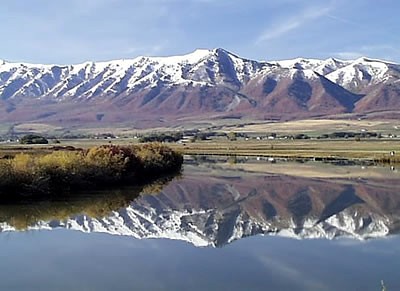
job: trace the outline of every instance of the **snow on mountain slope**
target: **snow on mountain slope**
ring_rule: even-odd
[[[391,81],[394,79],[398,81],[400,69],[400,65],[395,64],[379,60],[375,60],[366,58],[360,58],[337,70],[326,75],[327,78],[349,90],[362,92],[367,86]]]
[[[122,93],[132,91],[136,88],[153,87],[160,81],[172,84],[207,84],[214,85],[220,83],[229,83],[233,86],[240,87],[256,75],[268,73],[268,69],[278,67],[289,69],[313,70],[319,74],[325,75],[341,68],[349,63],[333,59],[324,60],[306,59],[298,59],[267,63],[253,61],[244,59],[222,49],[198,50],[186,55],[167,57],[138,57],[134,59],[127,59],[104,62],[87,62],[75,65],[45,65],[3,62],[0,66],[0,95],[2,99],[22,97],[51,97],[57,100],[65,99],[69,97],[78,98],[89,98],[105,94],[115,96]]]
[[[382,60],[376,60],[363,57],[358,59],[348,61],[331,58],[324,60],[299,58],[295,59],[270,62],[284,68],[290,69],[311,70],[324,76],[333,82],[353,92],[361,92],[368,86],[386,82],[399,80],[400,76],[400,65]]]
[[[333,58],[325,59],[327,60],[312,59],[296,58],[296,59],[277,61],[271,63],[278,65],[283,68],[293,69],[293,68],[297,69],[306,70],[311,70],[321,75],[326,75],[339,69],[351,63],[351,61],[340,60]]]
[[[120,60],[105,62],[88,62],[76,65],[63,66],[57,65],[39,65],[20,63],[6,63],[0,66],[0,95],[2,99],[21,97],[52,97],[58,100],[69,98],[90,98],[104,94],[114,96],[131,91],[136,88],[155,87],[158,81],[173,84],[215,84],[227,79],[238,84],[251,76],[257,69],[257,63],[242,59],[221,49],[213,50],[197,50],[187,55],[168,57],[139,57],[134,59]]]
[[[141,57],[102,62],[89,62],[73,65],[43,65],[22,63],[0,62],[0,99],[8,104],[1,121],[20,121],[22,115],[24,121],[36,121],[41,118],[51,118],[50,122],[74,120],[79,123],[82,119],[95,121],[95,113],[90,118],[82,109],[81,103],[90,104],[91,112],[101,112],[107,121],[127,121],[128,117],[148,114],[194,116],[198,114],[234,114],[265,117],[265,113],[281,118],[298,118],[352,112],[355,107],[359,112],[365,109],[369,111],[391,108],[397,103],[399,92],[384,86],[400,81],[400,66],[387,62],[362,58],[354,61],[344,61],[331,58],[324,60],[298,58],[292,60],[261,62],[242,58],[221,48],[210,50],[197,50],[187,55],[166,57]],[[67,114],[64,107],[75,108],[74,114]],[[388,90],[387,97],[376,100],[377,96],[383,95]],[[357,103],[363,96],[367,96],[366,101]],[[384,85],[377,94],[377,84]],[[374,90],[373,97],[367,95]],[[38,108],[43,108],[43,112],[37,112]]]

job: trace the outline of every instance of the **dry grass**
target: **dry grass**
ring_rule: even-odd
[[[397,156],[390,156],[390,151],[395,151],[400,158],[400,140],[368,140],[364,141],[344,140],[294,140],[250,141],[220,141],[216,142],[212,141],[189,143],[183,145],[175,144],[170,146],[187,154],[202,154],[225,155],[259,156],[292,158],[312,158],[322,159],[326,158],[331,159],[338,158],[363,160],[361,159],[389,162],[389,161],[398,162]]]
[[[400,162],[400,139],[363,139],[357,142],[353,139],[343,140],[318,139],[302,140],[288,140],[284,139],[268,140],[250,140],[246,141],[242,139],[235,141],[229,141],[225,138],[217,138],[217,139],[184,144],[172,143],[167,145],[173,148],[180,151],[185,154],[203,154],[226,155],[260,156],[294,158],[338,158],[381,161],[385,163],[395,162],[396,163]],[[34,154],[37,153],[48,153],[52,152],[53,145],[35,145],[23,146],[16,144],[14,145],[5,145],[0,147],[0,158],[3,157],[23,152]],[[61,146],[72,146],[85,149],[103,144],[106,140],[86,139],[79,139],[75,140],[61,140]],[[114,144],[124,146],[132,146],[138,143],[137,139],[128,138],[124,139],[115,139],[108,141]],[[397,153],[394,157],[389,154],[392,150]]]
[[[261,124],[247,125],[237,128],[222,128],[221,131],[233,130],[237,132],[258,133],[263,133],[274,132],[282,134],[305,133],[313,133],[317,134],[324,133],[329,133],[337,131],[352,131],[359,132],[363,129],[370,131],[378,131],[384,133],[392,132],[393,133],[400,132],[400,122],[389,120],[338,120],[324,119],[316,120],[304,120],[284,122],[272,122]]]
[[[13,128],[16,133],[22,132],[25,133],[34,133],[38,134],[55,132],[62,129],[62,127],[39,123],[24,123],[16,125]]]
[[[393,119],[389,120],[381,119],[371,120],[363,119],[365,120],[350,119],[349,115],[335,116],[342,119],[313,119],[283,122],[273,122],[260,120],[246,119],[221,119],[193,120],[193,117],[170,120],[163,123],[152,126],[151,122],[132,123],[127,123],[111,124],[103,123],[101,128],[98,124],[75,127],[64,127],[43,123],[23,123],[13,126],[14,132],[26,132],[46,134],[60,134],[63,132],[77,135],[82,134],[86,135],[112,133],[119,136],[132,136],[136,134],[155,132],[161,132],[196,129],[207,130],[216,130],[224,132],[234,131],[239,132],[256,133],[275,132],[283,134],[291,134],[302,133],[313,134],[328,133],[336,131],[359,131],[362,129],[367,129],[371,131],[378,131],[384,134],[391,133],[400,133],[400,121]],[[5,132],[10,128],[11,124],[5,125],[0,130]]]

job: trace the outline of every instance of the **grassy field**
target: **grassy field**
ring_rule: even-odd
[[[345,120],[341,119],[337,120],[325,119],[320,119],[314,120],[303,120],[284,122],[274,122],[254,124],[246,125],[238,127],[222,127],[220,131],[230,131],[249,133],[271,133],[273,132],[281,134],[292,134],[303,133],[312,136],[317,136],[323,134],[327,134],[340,131],[353,132],[360,132],[365,130],[371,132],[379,132],[384,135],[393,134],[400,134],[400,122],[392,120]]]
[[[215,120],[192,122],[181,120],[180,125],[155,127],[149,128],[138,128],[131,124],[121,124],[109,125],[105,124],[100,127],[78,126],[80,127],[63,127],[46,124],[36,123],[22,123],[12,126],[10,124],[0,125],[0,133],[5,133],[12,127],[13,131],[18,134],[25,133],[38,133],[48,135],[60,135],[64,134],[87,135],[92,135],[108,133],[112,133],[118,136],[131,136],[151,132],[182,131],[190,129],[198,129],[204,131],[211,131],[228,132],[233,131],[238,132],[260,134],[270,133],[274,132],[280,134],[291,134],[304,133],[313,136],[331,133],[337,131],[348,131],[359,132],[363,130],[367,130],[371,132],[379,132],[384,135],[390,134],[396,134],[400,136],[400,121],[392,119],[388,120],[350,119],[346,119],[312,119],[283,122],[265,121],[245,119],[229,119]]]
[[[185,154],[242,155],[293,158],[323,158],[332,159],[336,158],[373,160],[387,162],[400,162],[400,139],[388,139],[389,134],[400,137],[400,121],[396,120],[345,119],[343,115],[343,119],[318,119],[283,122],[240,120],[228,120],[210,121],[206,123],[191,124],[191,129],[196,128],[204,132],[228,133],[232,132],[246,134],[252,138],[246,141],[242,138],[235,141],[229,141],[223,137],[204,141],[180,143],[170,143],[169,145]],[[99,134],[110,133],[120,137],[130,137],[109,140],[105,139],[71,139],[67,140],[59,139],[61,143],[53,146],[72,146],[78,148],[87,148],[109,143],[123,145],[138,144],[138,139],[132,137],[138,134],[169,132],[179,131],[186,127],[167,128],[136,129],[131,125],[124,124],[118,127],[90,128],[80,128],[68,129],[69,133],[84,134]],[[379,133],[385,138],[379,139],[374,138],[357,141],[353,138],[338,140],[325,139],[295,140],[286,139],[266,140],[253,139],[259,136],[265,136],[274,133],[280,136],[300,134],[307,134],[310,138],[333,132],[345,132],[362,133],[371,132]],[[20,144],[2,144],[0,148],[0,157],[24,151],[38,152],[51,150],[52,145],[42,146],[31,146],[22,148]],[[28,123],[14,126],[14,132],[36,132],[45,134],[68,130],[40,124]],[[397,153],[392,157],[389,153],[393,151]]]
[[[39,123],[24,123],[22,124],[18,124],[13,127],[13,131],[16,133],[26,133],[45,134],[56,134],[57,132],[62,130],[62,127],[45,124]]]
[[[328,139],[320,140],[315,139],[305,140],[289,140],[285,139],[267,140],[248,140],[240,139],[236,141],[230,141],[225,138],[215,138],[217,139],[203,141],[182,143],[168,143],[168,146],[184,154],[197,155],[231,155],[275,157],[291,158],[342,159],[369,160],[388,162],[400,162],[400,139],[368,139],[357,141],[353,139],[344,140],[332,140]],[[51,152],[54,147],[61,147],[72,146],[76,148],[87,148],[108,143],[123,145],[138,144],[138,139],[115,139],[111,140],[95,139],[79,139],[77,140],[61,140],[61,144],[47,145],[35,145],[23,146],[19,144],[4,144],[0,146],[0,157],[11,155],[22,152],[34,152],[38,153]],[[392,151],[396,152],[394,156],[389,155]]]
[[[400,140],[390,140],[372,139],[363,141],[345,140],[282,140],[260,141],[249,140],[249,141],[227,141],[221,140],[217,141],[209,141],[181,144],[173,144],[171,147],[186,154],[201,154],[224,155],[260,156],[273,157],[296,158],[335,158],[383,161],[390,158],[392,162],[399,162],[400,158]],[[393,151],[398,154],[398,157],[389,155]]]

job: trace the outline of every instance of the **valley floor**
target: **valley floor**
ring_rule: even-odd
[[[338,160],[342,159],[360,161],[369,161],[387,163],[400,163],[400,139],[362,139],[359,141],[352,139],[313,139],[301,140],[279,139],[271,140],[239,139],[235,141],[230,141],[225,138],[216,138],[210,140],[193,142],[167,143],[169,147],[182,153],[188,155],[224,155],[253,156],[277,158],[298,159],[315,159]],[[85,148],[106,143],[125,145],[138,143],[137,139],[115,139],[107,141],[103,140],[85,139],[61,140],[61,144],[49,145],[36,145],[24,146],[17,144],[3,144],[0,148],[0,158],[20,152],[49,152],[55,147],[63,147],[72,146],[76,148]]]
[[[179,150],[186,154],[234,155],[251,156],[278,157],[292,159],[300,158],[313,159],[340,159],[361,160],[389,162],[400,162],[400,140],[385,139],[387,140],[371,140],[362,141],[348,140],[282,140],[260,141],[220,141],[216,142],[210,141],[171,145],[172,148]]]

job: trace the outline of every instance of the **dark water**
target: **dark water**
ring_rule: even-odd
[[[400,290],[400,235],[400,184],[399,173],[388,168],[352,166],[343,167],[317,163],[297,164],[278,163],[274,164],[264,161],[222,160],[187,160],[183,175],[171,181],[166,180],[144,188],[117,190],[110,199],[109,193],[89,193],[81,197],[62,201],[42,202],[32,205],[9,205],[0,207],[1,232],[0,237],[0,290],[382,290],[381,279],[389,290]]]

